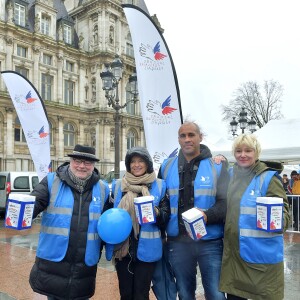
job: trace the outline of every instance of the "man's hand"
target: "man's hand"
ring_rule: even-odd
[[[203,218],[206,225],[207,222],[207,217],[203,210],[199,208],[196,207],[196,209],[197,209],[202,212]]]
[[[214,157],[213,158],[214,162],[217,164],[221,164],[223,160],[224,161],[228,161],[227,160],[223,155],[219,154]]]

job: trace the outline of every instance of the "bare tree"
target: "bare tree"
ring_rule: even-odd
[[[270,81],[265,81],[262,87],[255,81],[250,81],[242,84],[233,94],[234,98],[230,101],[229,105],[222,105],[221,107],[223,111],[223,121],[229,121],[234,117],[238,116],[243,107],[247,113],[248,117],[253,118],[259,128],[263,127],[267,123],[271,120],[276,119],[281,119],[283,116],[281,112],[281,106],[283,91],[283,87],[277,81],[269,80]]]

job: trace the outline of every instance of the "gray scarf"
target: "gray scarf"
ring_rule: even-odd
[[[87,177],[88,178],[82,179],[81,179],[74,175],[71,170],[69,166],[68,169],[68,173],[71,180],[74,184],[76,189],[81,193],[85,190],[84,189],[92,175],[92,174]]]

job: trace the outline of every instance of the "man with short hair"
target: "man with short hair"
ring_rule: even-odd
[[[35,292],[48,296],[49,300],[63,299],[82,300],[88,299],[94,295],[97,269],[97,264],[100,258],[101,241],[97,231],[98,220],[102,212],[104,204],[107,200],[109,195],[109,186],[100,180],[100,173],[95,167],[95,162],[100,161],[95,157],[95,148],[81,145],[76,145],[73,152],[69,154],[70,160],[59,167],[56,172],[48,174],[35,188],[32,193],[36,198],[33,215],[34,219],[39,213],[43,212],[40,235],[36,255],[36,261],[31,271],[29,281],[32,288]]]
[[[197,263],[200,269],[202,283],[205,293],[206,300],[225,300],[224,293],[219,292],[219,284],[221,264],[223,248],[223,239],[224,221],[226,213],[226,198],[229,179],[226,162],[216,165],[212,159],[212,155],[208,147],[200,143],[202,142],[203,136],[198,125],[192,122],[185,122],[180,127],[178,133],[178,138],[181,148],[178,157],[170,158],[164,161],[161,167],[159,176],[165,179],[170,197],[171,215],[166,231],[167,237],[168,258],[175,278],[179,299],[186,300],[191,300],[195,299],[196,286],[196,271]],[[182,213],[194,207],[202,210],[206,225],[207,235],[195,242],[188,234],[182,218]]]
[[[284,189],[287,195],[288,194],[289,194],[288,188],[289,184],[289,180],[287,174],[283,174],[282,177],[282,184]]]

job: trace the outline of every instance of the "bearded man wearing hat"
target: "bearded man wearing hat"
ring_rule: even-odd
[[[97,231],[97,224],[105,203],[109,196],[109,189],[108,184],[100,180],[100,173],[95,167],[95,162],[100,161],[95,157],[95,148],[81,145],[76,145],[73,152],[69,155],[70,161],[59,166],[56,172],[50,173],[37,185],[31,194],[36,197],[33,219],[43,211],[41,227],[35,262],[31,270],[29,282],[34,291],[47,296],[49,300],[64,299],[88,299],[94,295],[97,266],[101,252],[101,241]]]

